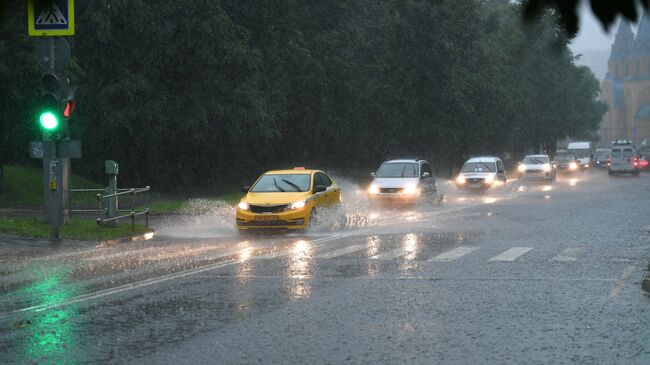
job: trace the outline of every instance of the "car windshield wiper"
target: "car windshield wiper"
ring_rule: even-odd
[[[479,163],[486,168],[487,172],[493,172],[490,167],[490,166],[484,163]],[[477,165],[474,169],[474,172],[484,172],[480,170],[479,171],[479,167]]]
[[[277,183],[276,179],[274,177],[273,179],[274,185],[278,191],[282,192],[286,192],[285,190],[280,187]]]
[[[286,183],[292,187],[298,192],[302,192],[302,189],[297,185],[286,179],[281,179],[282,181]]]

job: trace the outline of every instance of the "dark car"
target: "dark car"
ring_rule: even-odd
[[[554,159],[553,164],[556,168],[556,171],[562,173],[573,173],[579,171],[579,163],[575,155],[567,152],[557,152]]]
[[[594,154],[593,164],[595,167],[602,168],[606,168],[608,167],[608,163],[610,156],[610,149],[606,148],[600,148],[602,149],[597,149]]]

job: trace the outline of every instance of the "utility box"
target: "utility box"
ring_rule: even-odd
[[[105,163],[105,173],[109,175],[118,175],[119,171],[119,164],[112,160],[106,160]]]

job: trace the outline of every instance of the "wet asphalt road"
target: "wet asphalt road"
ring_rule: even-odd
[[[42,243],[0,238],[0,363],[323,363],[467,363],[650,364],[650,297],[639,289],[650,258],[650,176],[609,178],[605,172],[597,171],[564,178],[551,185],[512,183],[505,191],[466,196],[443,184],[448,193],[446,205],[383,210],[368,205],[349,183],[345,199],[351,227],[342,231],[268,236],[239,236],[233,231],[231,207],[197,208],[197,214],[158,221],[160,236],[151,241],[101,248],[79,242],[48,249]]]

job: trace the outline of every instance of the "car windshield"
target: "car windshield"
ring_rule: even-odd
[[[417,163],[383,163],[380,167],[375,176],[381,178],[414,178],[418,177],[417,170]]]
[[[545,156],[536,156],[532,157],[525,157],[522,163],[525,164],[542,164],[549,163],[549,158]]]
[[[570,154],[557,154],[555,158],[556,161],[564,161],[562,162],[568,161],[572,161],[576,159],[574,155]]]
[[[571,149],[568,151],[576,156],[576,158],[585,158],[590,157],[590,150],[588,149]]]
[[[252,192],[308,192],[310,189],[310,174],[266,174],[260,178],[250,190]]]
[[[496,170],[496,163],[492,162],[467,162],[463,165],[462,172],[495,172]]]

